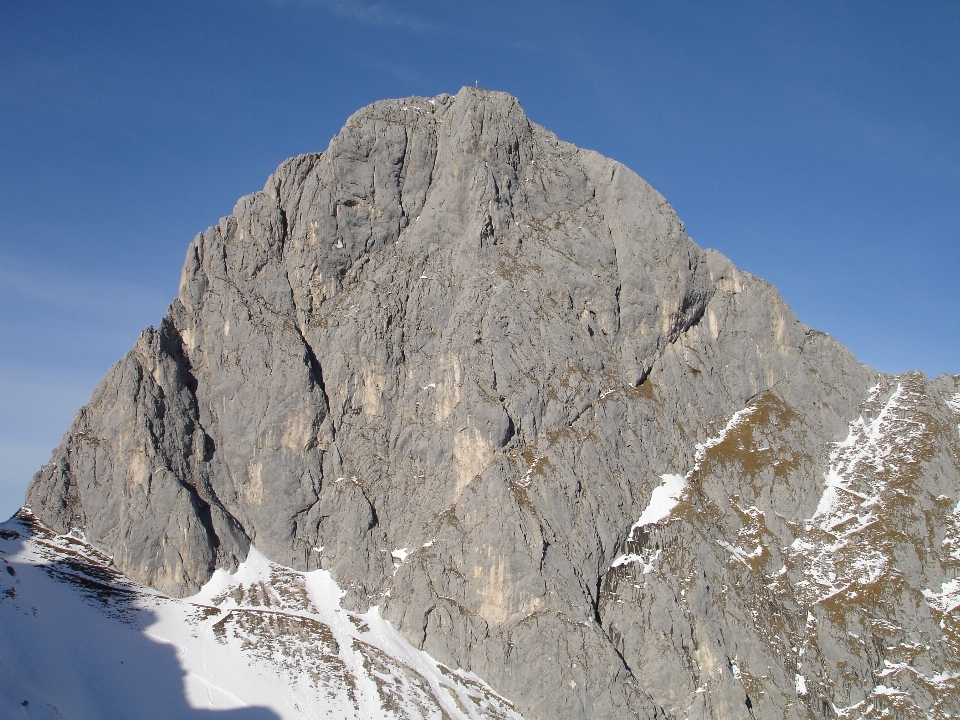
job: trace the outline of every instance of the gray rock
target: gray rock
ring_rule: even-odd
[[[325,152],[287,160],[258,192],[190,244],[177,297],[158,331],[149,330],[105,378],[27,492],[27,504],[60,533],[78,526],[130,576],[176,596],[193,593],[217,567],[233,567],[253,542],[269,559],[300,570],[329,568],[356,610],[376,604],[406,637],[444,663],[475,671],[530,718],[699,717],[813,717],[864,701],[898,709],[898,696],[876,692],[889,654],[877,643],[893,636],[868,624],[879,617],[930,644],[924,678],[957,669],[956,645],[941,641],[935,623],[956,621],[935,606],[960,561],[943,548],[959,542],[960,442],[949,426],[958,379],[888,378],[863,366],[838,342],[801,324],[772,287],[695,244],[663,196],[621,164],[568,144],[529,121],[510,95],[465,88],[457,95],[378,102],[353,115]],[[888,522],[906,537],[875,545],[885,561],[854,552],[834,579],[872,561],[899,590],[864,606],[867,583],[836,612],[815,590],[831,532],[817,525],[827,471],[838,465],[837,446],[895,384],[910,388],[912,421],[930,428],[929,451],[915,450],[903,502],[888,477],[869,518],[904,502]],[[686,476],[686,489],[672,513],[656,524],[633,528],[665,474]],[[919,713],[957,711],[950,679],[923,694],[914,678],[908,690]],[[874,488],[886,468],[856,482]]]

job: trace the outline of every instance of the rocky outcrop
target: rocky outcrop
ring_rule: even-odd
[[[801,324],[771,286],[696,245],[663,197],[625,166],[565,143],[532,122],[509,95],[465,88],[457,95],[378,102],[353,115],[325,152],[290,159],[255,193],[189,245],[178,296],[158,330],[146,330],[132,351],[111,370],[28,490],[27,505],[58,533],[77,526],[130,576],[176,596],[194,593],[217,567],[236,567],[252,543],[273,561],[298,570],[330,569],[355,611],[376,605],[409,640],[446,664],[477,672],[528,717],[812,717],[899,700],[874,691],[889,656],[877,630],[856,630],[815,591],[818,556],[800,550],[829,547],[817,513],[830,489],[838,451],[896,385],[915,387],[918,418],[936,418],[932,449],[912,467],[910,522],[889,521],[908,537],[882,548],[889,572],[912,589],[865,607],[860,589],[845,613],[857,621],[918,612],[923,632],[936,634],[937,612],[921,591],[945,593],[955,562],[923,538],[943,535],[960,492],[960,444],[948,427],[957,378],[891,380],[863,366],[836,341]],[[677,492],[669,512],[653,523],[637,524],[667,476]],[[939,671],[956,673],[957,649],[930,635]],[[956,708],[935,693],[913,701],[921,708]]]

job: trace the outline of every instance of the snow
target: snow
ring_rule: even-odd
[[[950,399],[946,401],[948,406],[957,414],[960,415],[960,393],[955,393]],[[958,434],[960,434],[960,424],[957,425]]]
[[[686,475],[672,474],[668,473],[660,476],[661,482],[653,491],[647,505],[636,522],[631,526],[628,537],[638,528],[659,523],[668,518],[679,503],[687,486],[688,481],[700,468],[708,450],[722,443],[730,431],[746,421],[757,409],[752,406],[747,406],[732,415],[719,435],[695,445],[694,465]],[[632,554],[619,555],[611,564],[611,568],[637,563],[643,563],[643,574],[653,571],[658,554],[650,557]],[[758,548],[752,552],[748,553],[739,548],[732,550],[738,559],[745,562],[744,558],[755,557],[762,553],[762,548]],[[538,456],[521,479],[521,484],[526,481],[540,459]]]
[[[636,523],[632,526],[631,531],[639,527],[657,523],[669,516],[677,504],[686,486],[686,478],[680,475],[672,474],[663,474],[661,478],[661,484],[654,489],[647,506]]]
[[[537,468],[543,459],[544,459],[542,455],[537,454],[530,465],[521,477],[517,480],[517,485],[524,487],[529,485],[531,475]]]
[[[251,546],[245,561],[239,565],[235,573],[230,573],[223,569],[216,570],[211,578],[196,595],[187,599],[201,605],[214,605],[214,599],[228,590],[232,585],[251,585],[258,582],[269,582],[271,575],[271,562],[255,548]],[[228,604],[236,605],[235,601],[226,600]]]
[[[411,554],[410,550],[405,547],[396,549],[391,552],[391,556],[396,560],[397,560],[401,563],[405,562],[406,558]]]
[[[795,686],[796,692],[798,696],[803,696],[807,694],[806,680],[804,676],[800,674],[795,674]]]
[[[14,569],[0,574],[0,717],[21,717],[28,700],[30,717],[112,720],[178,718],[198,720],[217,710],[236,720],[269,720],[301,718],[347,718],[440,717],[475,720],[490,715],[519,718],[506,702],[474,675],[443,667],[429,655],[412,647],[374,607],[364,614],[349,613],[340,604],[344,593],[326,570],[301,573],[271,562],[254,547],[233,574],[219,569],[194,597],[172,599],[122,577],[110,564],[110,560],[85,543],[52,533],[19,517],[0,525],[0,563]]]
[[[926,460],[917,452],[927,444],[931,430],[927,384],[905,375],[899,378],[884,376],[865,401],[861,415],[849,424],[845,440],[832,445],[821,496],[812,515],[805,520],[789,551],[789,566],[805,576],[796,585],[797,599],[808,608],[832,600],[831,613],[848,606],[854,615],[869,606],[901,582],[897,561],[897,524],[903,522],[902,505],[915,489],[916,465]],[[907,637],[911,642],[887,647],[882,667],[874,669],[874,683],[849,696],[847,707],[834,708],[839,718],[874,717],[888,713],[891,706],[921,707],[914,701],[915,687],[923,687],[940,697],[955,695],[958,675],[952,661],[930,648],[930,638],[871,616],[870,623],[875,631]],[[952,578],[930,578],[922,594],[943,629],[960,606],[960,579]],[[956,529],[960,527],[950,516],[943,544],[952,552]],[[818,632],[807,623],[803,643],[815,643]],[[859,645],[868,646],[869,634],[847,632]],[[939,501],[950,501],[944,494]]]
[[[850,424],[847,437],[833,446],[824,478],[824,488],[815,511],[804,523],[805,534],[795,539],[790,549],[805,568],[804,572],[811,582],[806,586],[809,601],[815,603],[846,593],[855,599],[863,588],[879,581],[889,569],[891,559],[865,541],[866,531],[880,521],[890,483],[896,479],[899,468],[913,461],[912,448],[924,428],[911,415],[916,393],[899,382],[893,390],[879,384],[870,389],[867,405],[879,404],[884,393],[891,392],[871,421],[860,416]]]
[[[763,547],[759,545],[752,551],[748,552],[739,546],[735,546],[730,543],[717,538],[717,543],[731,554],[732,558],[742,563],[750,568],[749,560],[761,557],[763,553]]]
[[[960,679],[960,672],[956,673],[941,672],[931,676],[920,676],[926,681],[932,685],[937,686],[942,686],[951,681]]]
[[[960,679],[960,673],[939,672],[931,676],[925,675],[911,665],[904,663],[895,663],[885,660],[884,663],[885,669],[876,674],[876,678],[885,678],[895,676],[907,672],[915,676],[921,680],[926,684],[936,687],[943,687],[951,681]]]
[[[814,514],[806,523],[810,524],[822,516],[828,519],[820,525],[825,529],[829,529],[830,518],[835,515],[837,508],[843,505],[843,496],[853,496],[863,501],[861,505],[869,507],[877,502],[881,486],[871,497],[853,490],[852,486],[861,467],[868,467],[878,473],[883,471],[885,462],[898,443],[902,449],[906,440],[902,433],[889,433],[897,418],[891,416],[899,407],[904,394],[903,386],[899,384],[875,419],[868,423],[861,416],[851,424],[847,438],[836,445],[830,456],[830,465],[825,477],[825,488]],[[874,397],[880,388],[874,387],[872,393]]]
[[[648,574],[654,570],[661,551],[658,550],[654,552],[645,551],[645,555],[631,554],[625,554],[616,558],[611,565],[611,568],[638,563],[642,565],[641,570],[642,574]]]
[[[960,579],[955,578],[941,584],[941,591],[936,593],[929,589],[924,589],[923,594],[929,605],[944,614],[951,613],[960,606]]]

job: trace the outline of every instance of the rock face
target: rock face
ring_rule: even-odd
[[[406,638],[445,664],[474,671],[530,718],[946,716],[959,711],[960,639],[955,611],[960,603],[960,377],[883,376],[862,365],[838,342],[801,324],[771,286],[693,242],[664,198],[625,166],[563,142],[529,120],[511,96],[465,88],[457,95],[378,102],[353,115],[325,152],[290,159],[255,193],[189,245],[178,297],[157,331],[151,328],[107,375],[28,490],[27,505],[58,533],[77,526],[129,576],[175,596],[193,593],[219,568],[235,568],[253,544],[272,561],[302,571],[326,568],[349,593],[343,602],[359,612],[375,604]]]

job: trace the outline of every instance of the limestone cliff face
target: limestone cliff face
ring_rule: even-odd
[[[948,585],[960,566],[956,515],[960,470],[958,378],[880,377],[833,340],[802,325],[772,287],[695,244],[663,197],[625,166],[563,142],[529,120],[511,96],[466,87],[457,95],[378,102],[354,114],[324,153],[290,159],[255,193],[189,245],[178,296],[158,330],[148,329],[99,386],[29,490],[27,501],[39,518],[61,533],[77,526],[129,576],[173,595],[192,594],[218,567],[234,568],[253,544],[271,560],[298,570],[330,569],[356,610],[376,604],[407,638],[445,663],[477,672],[528,717],[810,717],[896,706],[899,696],[876,692],[894,637],[873,618],[928,638],[927,678],[960,672]],[[897,412],[922,427],[923,446],[895,468],[871,455],[842,456],[848,446],[874,447]],[[949,678],[911,695],[915,708],[960,712]],[[637,523],[667,479],[681,489],[657,522]],[[823,568],[846,547],[854,553],[839,568]]]

